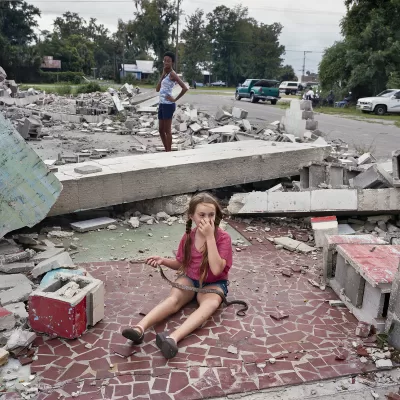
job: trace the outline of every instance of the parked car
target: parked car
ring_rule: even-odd
[[[195,84],[196,82],[196,87],[204,87],[205,85],[203,83],[199,82],[196,81]],[[194,87],[194,85],[191,86]]]
[[[236,90],[235,96],[236,100],[240,100],[243,98],[249,98],[252,103],[256,103],[260,100],[265,101],[270,101],[274,106],[280,98],[278,84],[279,86],[279,81],[263,79],[247,79],[243,84],[239,86]]]
[[[299,88],[300,83],[298,82],[285,81],[280,84],[279,89],[281,91],[288,95],[293,94],[291,95],[296,95]]]
[[[376,96],[364,98],[360,98],[357,103],[357,109],[359,109],[363,112],[368,113],[373,112],[378,115],[384,115],[387,113],[400,113],[400,89],[387,89]]]
[[[226,83],[222,81],[218,81],[211,83],[211,86],[217,86],[222,87],[226,86]]]

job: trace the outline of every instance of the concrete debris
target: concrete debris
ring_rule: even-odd
[[[0,331],[13,329],[16,323],[15,316],[12,312],[5,308],[0,308]]]
[[[30,345],[36,337],[36,333],[20,329],[15,329],[12,333],[6,344],[5,349],[10,350],[12,350],[18,347],[22,347],[24,348]]]
[[[90,220],[83,221],[72,223],[70,224],[71,228],[78,232],[86,232],[95,230],[103,228],[105,228],[109,225],[113,224],[117,221],[116,220],[111,218],[104,217],[102,218],[97,218]]]
[[[36,278],[52,270],[62,268],[73,268],[74,266],[73,262],[71,258],[67,252],[63,252],[55,256],[47,259],[39,263],[31,272],[32,277]]]

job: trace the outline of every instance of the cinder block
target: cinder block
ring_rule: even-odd
[[[314,236],[316,247],[323,247],[325,243],[325,235],[338,235],[338,224],[337,220],[335,216],[330,216],[328,217],[317,217],[311,218],[311,222],[312,228],[314,232]]]
[[[354,235],[350,236],[346,235],[337,235],[330,235],[326,236],[326,242],[324,246],[323,253],[323,271],[324,281],[327,282],[334,276],[333,269],[336,268],[336,247],[341,244],[366,244],[387,245],[387,242],[383,240],[372,235]]]
[[[32,261],[36,263],[36,264],[44,261],[54,257],[64,252],[65,251],[64,248],[57,248],[53,247],[43,252],[41,252],[35,255],[32,259]]]
[[[374,165],[364,172],[356,176],[352,181],[352,187],[360,189],[372,189],[389,188],[393,186],[391,182],[392,180],[389,174],[378,164],[374,164]]]
[[[320,165],[312,164],[309,168],[309,187],[312,188],[318,188],[320,184],[325,183],[326,181],[326,168],[324,165]]]
[[[328,178],[326,183],[334,188],[339,187],[344,185],[344,168],[339,166],[333,166],[333,165],[327,167],[327,178]]]
[[[397,150],[392,153],[392,161],[393,181],[393,186],[398,187],[400,187],[400,150]]]
[[[314,120],[310,120],[310,119],[306,121],[306,130],[314,131],[315,130],[318,128],[318,121]]]
[[[310,176],[310,170],[308,166],[307,167],[303,167],[300,171],[300,186],[301,190],[307,189],[310,188],[310,182],[309,184]]]
[[[33,330],[53,336],[54,335],[68,339],[73,339],[81,336],[86,329],[89,323],[88,315],[93,323],[101,316],[99,300],[103,299],[101,290],[104,290],[102,281],[90,277],[74,276],[60,273],[55,280],[45,287],[32,293],[29,298],[29,323]],[[79,287],[77,293],[73,292],[71,296],[65,293],[65,287],[72,283],[76,283]]]

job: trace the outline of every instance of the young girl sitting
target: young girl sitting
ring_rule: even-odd
[[[218,227],[222,219],[222,210],[216,199],[208,193],[200,193],[193,197],[189,205],[188,216],[185,233],[180,242],[176,259],[169,259],[157,256],[153,256],[147,259],[146,263],[153,267],[162,265],[177,271],[181,274],[175,282],[188,286],[201,287],[218,290],[226,296],[228,292],[228,272],[232,265],[232,248],[230,235]],[[174,358],[178,351],[178,342],[202,325],[218,308],[222,301],[221,297],[214,293],[197,293],[176,288],[172,288],[168,297],[151,311],[135,326],[123,330],[122,335],[137,344],[143,343],[144,332],[155,324],[178,311],[196,296],[200,307],[190,315],[178,329],[170,333],[164,332],[156,335],[156,344],[166,359]],[[192,222],[196,223],[196,228],[192,229]]]

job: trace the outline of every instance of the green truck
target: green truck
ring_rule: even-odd
[[[256,103],[260,100],[265,101],[270,101],[272,105],[275,105],[280,98],[279,93],[279,81],[263,79],[248,79],[236,89],[235,98],[236,100],[240,100],[243,98],[249,98],[252,103]]]

